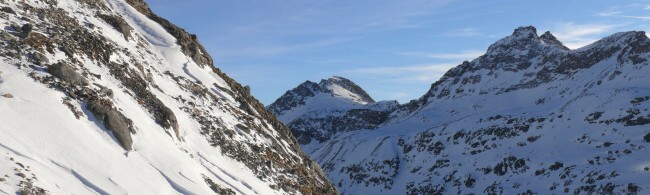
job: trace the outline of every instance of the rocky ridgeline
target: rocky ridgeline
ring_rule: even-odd
[[[69,108],[78,121],[95,120],[99,128],[105,128],[124,150],[132,152],[139,143],[135,135],[142,131],[162,130],[179,145],[178,150],[191,151],[184,144],[190,131],[198,133],[214,147],[214,151],[244,165],[262,182],[268,183],[268,187],[279,193],[332,194],[337,193],[320,170],[319,166],[301,151],[291,132],[257,101],[247,89],[213,66],[213,61],[196,37],[153,13],[142,0],[112,1],[97,1],[79,0],[57,1],[50,0],[18,1],[0,0],[0,16],[2,20],[0,36],[0,58],[37,82],[63,94],[62,103]],[[153,27],[134,26],[134,20],[139,25],[148,25],[147,21],[138,21],[130,11],[131,7],[164,29],[175,41],[170,48],[175,44],[180,46],[180,50],[191,62],[186,60],[185,64],[165,64],[154,48],[164,46],[165,34],[154,36]],[[235,192],[214,175],[206,173],[200,176],[211,189],[220,194],[230,194]],[[149,119],[133,118],[123,101],[132,101],[147,113]],[[223,82],[205,83],[206,79],[194,78],[194,74],[211,75],[211,79]],[[189,155],[198,162],[197,167],[206,162],[197,155],[204,155],[199,153]],[[195,129],[189,126],[182,126],[181,119],[198,124]],[[143,126],[142,120],[153,120],[158,127]],[[194,69],[207,73],[188,71],[188,66],[198,66]],[[184,70],[181,74],[172,70]],[[111,35],[118,33],[120,38]],[[176,68],[167,67],[184,66]]]
[[[411,194],[544,194],[554,193],[595,194],[644,194],[650,190],[650,184],[645,179],[650,173],[650,164],[644,160],[650,153],[647,148],[650,140],[650,112],[648,79],[650,52],[650,41],[644,32],[633,31],[614,34],[582,48],[571,50],[566,47],[548,31],[539,36],[533,26],[517,28],[512,34],[491,45],[483,55],[471,61],[466,61],[451,69],[420,98],[385,111],[380,120],[372,126],[365,126],[366,121],[346,125],[349,129],[334,131],[337,121],[305,114],[291,118],[302,110],[323,110],[321,104],[310,101],[333,102],[314,98],[309,87],[300,86],[284,95],[269,108],[293,130],[303,147],[322,167],[332,181],[343,194],[373,193],[386,194],[404,193]],[[330,112],[332,116],[341,117],[358,107]],[[301,141],[300,136],[319,138],[317,142]],[[292,101],[300,103],[288,104],[273,105]],[[317,136],[328,131],[327,136]]]
[[[395,101],[375,102],[363,89],[351,81],[342,77],[335,76],[326,80],[322,80],[318,83],[306,81],[295,88],[287,92],[281,97],[266,108],[275,114],[290,128],[300,144],[310,144],[312,141],[320,143],[328,140],[333,136],[341,132],[362,129],[372,129],[376,128],[387,120],[389,113],[398,107],[398,103]]]

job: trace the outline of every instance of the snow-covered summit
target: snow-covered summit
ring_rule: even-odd
[[[397,101],[388,101],[376,102],[360,87],[348,79],[338,76],[334,76],[327,79],[321,80],[318,84],[310,81],[307,81],[288,91],[266,108],[276,115],[278,119],[292,128],[294,135],[298,138],[299,143],[304,144],[314,141],[319,142],[326,140],[339,133],[354,129],[365,128],[369,129],[376,128],[378,124],[383,123],[387,118],[387,114],[398,107]]]
[[[369,104],[375,102],[363,89],[348,79],[337,76],[333,76],[327,79],[323,79],[318,83],[307,81],[303,82],[293,89],[286,92],[274,102],[268,106],[268,110],[277,115],[283,115],[288,111],[304,106],[308,100],[319,99],[319,103],[330,102],[333,104],[329,106],[324,106],[328,109],[336,110],[340,107],[346,107],[344,108]]]
[[[359,103],[363,104],[374,103],[375,101],[360,87],[353,82],[345,78],[337,76],[333,76],[325,80],[321,80],[320,85],[322,88],[326,89],[326,91],[334,96],[353,101]]]

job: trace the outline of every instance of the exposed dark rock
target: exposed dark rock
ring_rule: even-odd
[[[205,176],[203,176],[204,180],[216,194],[221,195],[236,195],[235,191],[229,188],[223,187],[221,185],[217,184],[209,178]]]
[[[143,0],[127,0],[127,4],[128,3],[141,13],[160,24],[169,33],[177,39],[177,44],[181,45],[181,50],[187,55],[191,57],[197,64],[202,65],[206,65],[213,66],[213,61],[204,47],[200,44],[196,35],[189,33],[183,29],[171,23],[167,20],[153,13],[148,6]]]
[[[304,105],[306,98],[315,96],[315,93],[324,92],[324,91],[319,84],[310,81],[306,81],[295,88],[286,92],[277,100],[268,106],[268,110],[277,115],[281,114],[285,111],[296,107],[300,105]]]
[[[74,68],[64,63],[61,62],[50,65],[47,70],[47,71],[54,76],[64,81],[73,85],[77,85],[81,86],[88,85],[88,81],[82,76],[78,73],[76,72]]]
[[[12,8],[8,7],[2,7],[1,9],[0,7],[0,11],[2,11],[6,13],[13,14],[15,15],[16,13]]]
[[[117,79],[121,81],[123,85],[132,91],[134,96],[142,106],[148,110],[158,124],[164,128],[169,128],[173,129],[177,138],[180,136],[178,123],[175,115],[171,109],[164,105],[162,101],[155,96],[152,92],[148,90],[148,83],[135,71],[131,69],[126,65],[114,63],[110,63],[109,66],[111,74]]]
[[[107,129],[111,131],[117,140],[124,149],[129,151],[132,150],[132,145],[133,141],[131,137],[131,132],[134,132],[133,122],[125,116],[115,108],[110,100],[95,97],[88,100],[87,105],[90,112],[96,117],[97,121],[102,123]]]
[[[44,65],[49,63],[49,59],[43,54],[38,52],[34,52],[32,55],[33,58],[36,64],[40,65]]]
[[[102,87],[100,91],[100,95],[110,97],[112,98],[113,96],[113,91],[111,89],[104,87]]]
[[[18,39],[9,33],[5,32],[7,31],[3,31],[1,32],[0,33],[0,39],[2,39],[4,41],[14,41],[18,40]]]
[[[69,46],[65,45],[63,47],[62,45],[59,49],[65,53],[67,57],[68,56],[70,58],[74,57],[74,52]]]
[[[353,109],[345,112],[345,114],[341,116],[333,116],[321,118],[297,118],[286,125],[293,130],[293,134],[298,140],[299,144],[307,144],[314,139],[319,142],[323,142],[330,139],[330,138],[337,133],[360,129],[374,129],[387,120],[390,110],[379,111],[370,109]],[[319,131],[317,129],[325,130],[325,132]]]
[[[20,30],[21,30],[21,34],[22,32],[25,36],[28,35],[31,31],[32,33],[33,27],[33,25],[29,23],[27,23],[23,25]]]
[[[565,46],[553,35],[548,31],[547,31],[539,37],[546,44],[555,46],[564,50],[570,50],[569,48]]]
[[[102,19],[114,28],[119,32],[123,34],[124,37],[127,41],[131,36],[131,29],[132,29],[128,24],[121,16],[111,15],[101,14],[97,16]]]

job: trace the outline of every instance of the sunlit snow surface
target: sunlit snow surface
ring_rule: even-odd
[[[154,83],[161,89],[151,91],[175,113],[180,127],[180,138],[156,124],[148,112],[138,104],[110,74],[107,69],[86,58],[79,58],[88,70],[102,77],[92,81],[113,90],[113,102],[118,109],[122,110],[125,116],[133,120],[136,132],[133,136],[134,149],[130,153],[123,150],[108,131],[84,107],[75,102],[75,107],[83,109],[84,115],[78,120],[62,102],[64,94],[35,81],[27,75],[33,70],[19,68],[13,64],[22,62],[15,59],[0,60],[0,94],[12,94],[13,98],[0,97],[0,177],[7,181],[0,181],[0,194],[16,194],[19,182],[25,180],[16,173],[25,173],[28,179],[34,177],[33,184],[55,194],[210,194],[214,193],[204,181],[203,174],[221,186],[233,189],[237,194],[274,194],[283,192],[269,187],[272,183],[258,179],[245,165],[222,155],[218,147],[211,146],[203,135],[199,134],[200,125],[185,112],[178,109],[181,105],[173,98],[180,95],[193,96],[188,92],[180,89],[172,80],[157,74],[153,75]],[[94,16],[93,10],[83,8],[76,0],[59,0],[58,5],[81,23],[90,23],[96,27],[90,30],[99,33],[142,58],[159,72],[169,71],[174,74],[198,81],[217,95],[227,104],[237,107],[238,103],[228,94],[221,90],[228,89],[228,85],[208,67],[201,68],[182,53],[174,38],[159,25],[141,14],[122,0],[107,0],[109,7],[115,12],[121,14],[132,28],[134,36],[145,37],[145,50],[137,47],[133,39],[125,40],[122,35],[104,22]],[[219,118],[226,127],[233,129],[240,122],[227,110],[213,110],[211,115]],[[12,23],[22,24],[26,23],[13,15],[9,15],[9,21],[0,18],[0,28],[5,29]],[[253,134],[233,138],[244,141],[265,143],[270,141]],[[51,62],[65,58],[63,52],[56,50],[54,54],[45,53]],[[110,57],[113,62],[124,62],[130,60],[125,56],[116,53]],[[26,2],[35,7],[47,6],[35,1]],[[6,1],[6,6],[18,9],[15,3]],[[48,74],[36,70],[35,74]]]

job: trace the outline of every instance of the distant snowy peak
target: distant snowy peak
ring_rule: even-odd
[[[328,79],[324,79],[317,83],[310,81],[306,81],[299,85],[293,89],[286,92],[277,100],[268,106],[268,110],[277,115],[281,115],[285,113],[285,111],[291,110],[301,106],[304,106],[307,100],[317,96],[321,96],[322,101],[335,101],[342,104],[359,105],[364,105],[375,102],[363,89],[348,79],[337,76],[333,76]]]
[[[507,54],[512,55],[521,54],[525,53],[530,50],[542,49],[546,47],[563,50],[568,50],[568,48],[566,47],[549,32],[545,32],[542,36],[538,36],[536,28],[532,26],[527,26],[523,27],[520,27],[514,30],[514,32],[509,36],[503,38],[488,47],[487,55],[502,55]]]
[[[359,103],[363,104],[374,103],[375,101],[360,87],[353,82],[348,79],[341,77],[337,76],[333,76],[326,80],[321,80],[320,86],[333,96],[338,97],[350,100]]]
[[[533,88],[545,83],[561,80],[569,79],[578,71],[587,69],[599,62],[614,56],[619,64],[638,64],[646,61],[644,57],[650,50],[650,39],[641,31],[622,32],[611,35],[584,47],[572,50],[567,48],[549,32],[545,32],[542,36],[538,36],[535,28],[531,26],[517,28],[511,35],[501,39],[490,46],[485,54],[470,62],[466,61],[451,69],[439,80],[433,84],[429,92],[417,101],[413,101],[402,108],[408,112],[411,112],[432,101],[465,96],[507,93],[523,89]]]
[[[273,103],[266,108],[276,115],[278,119],[288,126],[300,144],[318,143],[323,142],[340,133],[360,129],[373,129],[377,128],[388,119],[389,113],[400,107],[398,101],[386,101],[376,102],[360,87],[348,79],[338,76],[334,76],[327,79],[322,79],[319,84],[309,81],[307,81],[288,91]]]

